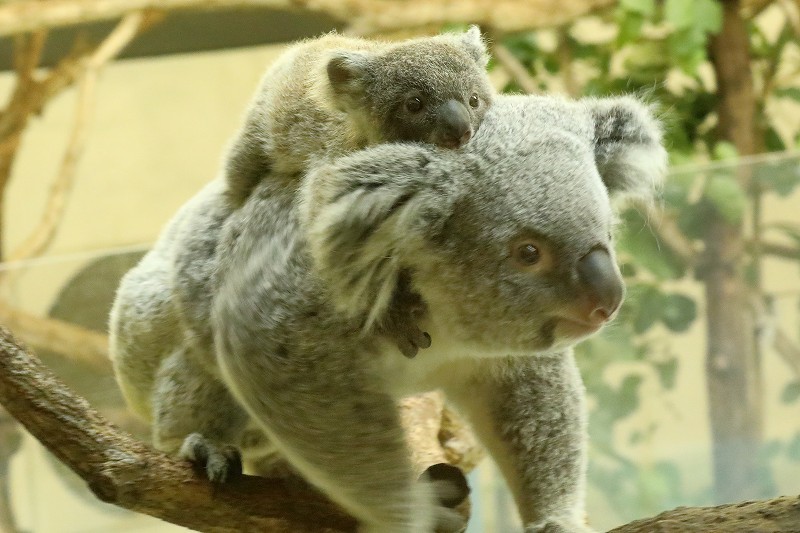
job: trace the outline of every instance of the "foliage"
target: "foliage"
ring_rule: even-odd
[[[753,215],[753,207],[763,193],[786,197],[798,190],[800,169],[797,159],[763,163],[756,166],[737,165],[737,151],[730,143],[718,141],[714,132],[716,97],[707,51],[708,38],[722,28],[722,6],[718,0],[621,0],[614,11],[558,29],[506,36],[501,43],[525,66],[542,91],[598,96],[634,92],[653,102],[666,125],[665,138],[674,170],[663,190],[663,208],[689,243],[702,245],[706,221],[713,212],[733,224]],[[623,212],[616,243],[629,292],[619,318],[604,333],[579,346],[578,358],[591,399],[590,430],[591,441],[590,482],[613,490],[603,490],[622,521],[677,505],[710,502],[710,490],[688,496],[677,464],[658,460],[644,468],[633,463],[625,452],[658,437],[659,423],[636,428],[626,421],[647,402],[666,401],[682,372],[670,346],[670,338],[693,327],[698,313],[700,291],[691,292],[691,279],[703,272],[662,242],[642,212],[633,208]],[[749,23],[754,74],[762,90],[757,101],[759,136],[766,151],[800,147],[800,131],[778,133],[768,112],[768,104],[787,98],[800,103],[800,87],[779,81],[776,72],[786,52],[799,49],[790,21],[786,17],[777,37],[769,37],[756,20]],[[800,433],[790,442],[766,443],[761,459],[763,492],[773,486],[770,462],[780,455],[800,462]],[[778,224],[763,229],[800,243],[800,225]],[[800,405],[800,381],[794,381],[778,394],[783,401]],[[735,178],[742,172],[751,172],[752,189],[746,191]],[[720,161],[719,163],[680,170],[680,164]],[[517,92],[520,86],[512,79],[503,90]],[[625,449],[618,449],[618,442],[627,442]]]

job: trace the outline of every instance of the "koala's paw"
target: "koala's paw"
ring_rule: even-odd
[[[463,502],[470,495],[470,489],[465,475],[459,468],[446,463],[438,463],[428,467],[420,478],[426,478],[431,485],[438,501],[441,505],[447,508],[454,508]]]
[[[429,484],[438,504],[435,509],[434,514],[435,532],[440,533],[459,533],[466,530],[469,513],[469,503],[467,499],[470,493],[470,489],[465,475],[459,468],[445,463],[438,463],[428,467],[420,477],[420,481],[425,482]]]
[[[527,525],[523,533],[596,533],[596,531],[583,523],[567,519],[550,519],[539,523]]]
[[[381,333],[393,341],[404,355],[409,358],[415,357],[420,349],[431,347],[431,337],[427,332],[423,332],[417,325],[417,321],[427,311],[427,307],[420,296],[406,288],[399,288],[393,299],[388,311],[381,324],[380,329]]]
[[[179,452],[180,457],[193,463],[197,466],[204,469],[209,480],[216,483],[222,483],[242,475],[242,461],[240,453],[234,446],[226,445],[219,445],[207,439],[199,433],[192,433],[185,438]]]

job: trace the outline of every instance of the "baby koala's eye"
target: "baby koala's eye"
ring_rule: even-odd
[[[516,248],[515,253],[516,259],[521,265],[530,266],[537,264],[541,258],[541,254],[538,247],[531,243],[523,243]]]
[[[478,95],[474,93],[470,96],[469,101],[469,103],[471,107],[476,108],[479,106],[480,102]]]
[[[414,113],[421,111],[423,107],[423,101],[418,97],[410,97],[406,102],[405,106],[408,111]]]

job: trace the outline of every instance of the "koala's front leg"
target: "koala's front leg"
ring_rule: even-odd
[[[420,348],[424,349],[431,346],[431,336],[419,328],[418,321],[427,313],[427,306],[421,296],[412,290],[408,273],[403,273],[400,277],[386,315],[381,321],[378,327],[379,333],[391,340],[407,358],[412,358],[416,356]]]
[[[153,437],[155,447],[190,461],[203,468],[211,481],[223,482],[242,473],[242,463],[238,446],[247,421],[246,413],[235,401],[226,388],[218,379],[212,376],[189,354],[188,350],[184,345],[163,361],[157,373],[153,402]]]
[[[505,477],[514,496],[527,533],[592,533],[592,529],[586,525],[584,508],[586,457],[586,422],[583,385],[570,352],[557,355],[521,357],[473,362],[475,366],[455,380],[452,376],[444,385],[445,393],[468,417],[479,438],[487,448]]]

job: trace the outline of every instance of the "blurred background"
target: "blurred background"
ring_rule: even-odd
[[[715,0],[352,0],[343,2],[151,0],[5,0],[0,7],[0,257],[0,321],[31,346],[70,385],[116,423],[147,440],[147,431],[126,412],[106,362],[106,319],[119,277],[139,259],[174,211],[217,173],[225,149],[263,72],[290,41],[335,29],[357,35],[393,39],[481,25],[491,43],[491,75],[498,90],[583,97],[635,93],[654,103],[665,124],[672,171],[657,206],[633,205],[622,214],[617,238],[619,255],[630,292],[617,322],[576,350],[589,396],[591,441],[588,496],[589,523],[601,530],[681,505],[703,505],[800,493],[800,144],[800,2],[794,0],[719,1]],[[0,532],[77,533],[118,531],[167,532],[182,529],[103,504],[4,413],[0,417]],[[520,530],[513,504],[492,464],[485,460],[471,475],[474,510],[469,532],[512,532]]]

